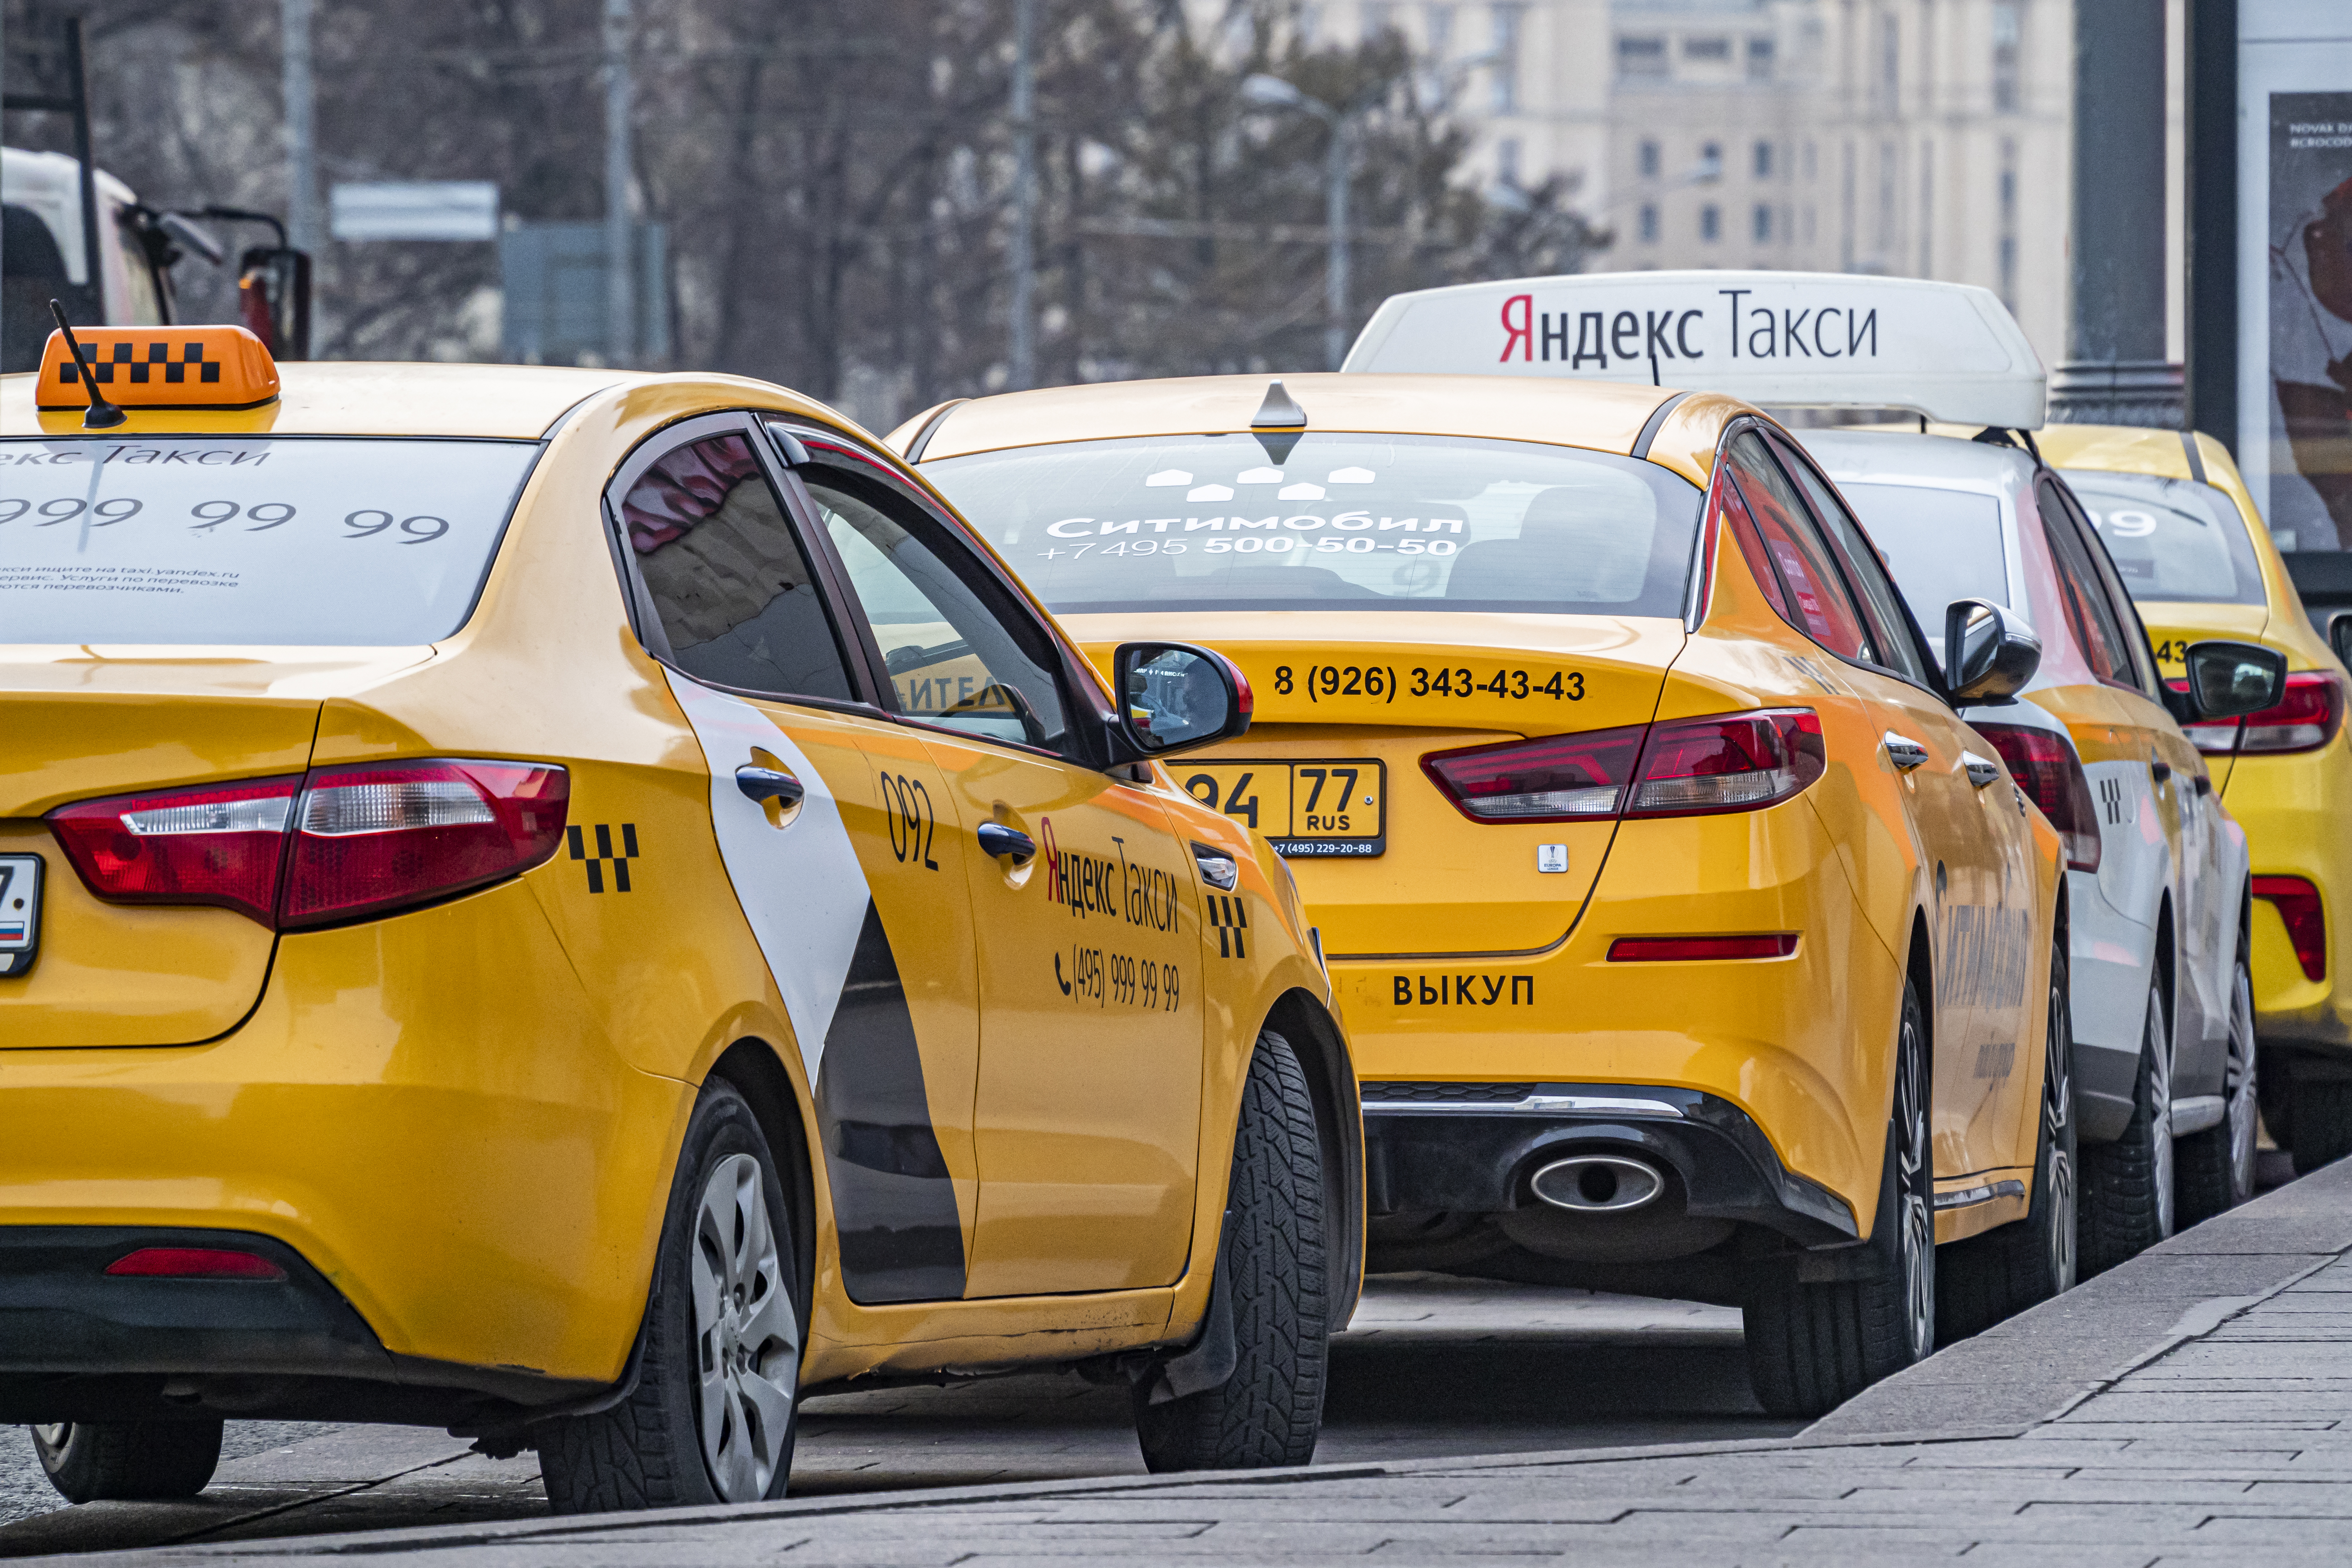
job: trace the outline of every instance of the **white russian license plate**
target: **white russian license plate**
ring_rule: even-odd
[[[40,914],[40,899],[44,862],[40,857],[30,855],[0,855],[0,978],[22,973],[30,967],[37,951]]]

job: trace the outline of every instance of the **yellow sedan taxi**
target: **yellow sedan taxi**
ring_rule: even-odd
[[[1144,1456],[1153,1468],[1305,1462],[1319,1423],[1327,1333],[1351,1311],[1360,1267],[1361,1139],[1354,1068],[1288,873],[1258,837],[1188,796],[1162,758],[1246,730],[1250,689],[1220,656],[1165,641],[1121,650],[1118,705],[1043,611],[906,467],[825,408],[772,385],[729,377],[424,365],[275,365],[241,329],[89,330],[0,388],[0,1420],[34,1424],[45,1464],[68,1497],[186,1495],[205,1484],[226,1416],[444,1425],[499,1455],[534,1447],[558,1510],[758,1500],[784,1490],[800,1393],[830,1385],[1060,1365],[1130,1385]]]
[[[1013,394],[935,409],[892,437],[1102,663],[1120,638],[1182,635],[1234,658],[1258,694],[1255,727],[1173,771],[1195,799],[1268,836],[1295,867],[1344,1004],[1363,1082],[1371,1266],[1590,1286],[1742,1304],[1757,1393],[1769,1410],[1818,1412],[1928,1352],[1936,1335],[1936,1244],[2001,1231],[1973,1256],[2031,1300],[2072,1282],[2062,859],[2057,837],[1952,704],[2006,696],[2031,678],[2039,649],[2009,613],[1979,602],[1954,607],[1959,668],[1950,689],[1874,553],[1803,452],[1755,408],[1725,395],[1549,378],[1371,374],[1191,379]],[[1470,322],[1449,332],[1492,363],[1500,328],[1531,342],[1537,318],[1487,285]]]
[[[2229,451],[2208,435],[2112,426],[2057,426],[2038,433],[2044,458],[2063,474],[2095,523],[2145,622],[2162,672],[2178,688],[2188,646],[2204,637],[2231,637],[2263,644],[2285,656],[2290,671],[2282,702],[2249,717],[2188,727],[2229,808],[2247,833],[2252,872],[2252,968],[2264,1123],[2305,1173],[2352,1152],[2352,988],[2342,984],[2352,952],[2345,900],[2352,887],[2352,742],[2344,732],[2348,674],[2326,639],[2315,630]]]

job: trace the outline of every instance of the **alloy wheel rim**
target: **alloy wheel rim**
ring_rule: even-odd
[[[2234,970],[2226,1086],[2232,1205],[2251,1199],[2255,1183],[2260,1114],[2257,1089],[2257,1064],[2252,1012],[2250,975],[2242,960]]]
[[[720,1161],[707,1182],[698,1206],[690,1265],[696,1337],[698,1423],[706,1466],[720,1501],[740,1502],[764,1499],[788,1453],[800,1356],[800,1328],[785,1283],[782,1254],[765,1198],[763,1171],[753,1156],[734,1153]]]
[[[2048,1032],[2048,1058],[2042,1100],[2043,1129],[2050,1149],[2046,1189],[2041,1196],[2049,1215],[2049,1262],[2054,1292],[2063,1293],[2074,1285],[2078,1268],[2075,1174],[2064,1136],[2071,1113],[2071,1033],[2063,982],[2053,983]]]
[[[2171,1237],[2175,1231],[2175,1171],[2170,1089],[2171,1055],[2160,1001],[2152,994],[2148,1010],[2147,1047],[2150,1063],[2150,1160],[2156,1240]]]
[[[53,1452],[61,1452],[70,1440],[72,1430],[72,1423],[36,1424],[32,1429],[37,1440]]]
[[[1903,1021],[1897,1096],[1900,1133],[1898,1154],[1900,1246],[1909,1356],[1913,1363],[1925,1358],[1935,1348],[1935,1290],[1932,1175],[1917,1025],[1907,1014]]]

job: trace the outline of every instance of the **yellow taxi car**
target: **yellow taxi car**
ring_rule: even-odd
[[[85,362],[55,340],[39,375],[0,380],[0,1420],[27,1423],[68,1497],[186,1494],[205,1483],[226,1415],[443,1424],[499,1455],[534,1447],[559,1511],[777,1497],[787,1484],[799,1394],[843,1383],[1065,1365],[1131,1384],[1144,1458],[1155,1468],[1303,1463],[1315,1445],[1328,1331],[1351,1311],[1360,1258],[1360,1129],[1353,1067],[1288,874],[1260,838],[1189,797],[1160,759],[1246,728],[1250,690],[1220,657],[1167,642],[1124,649],[1118,705],[1034,601],[903,465],[818,404],[743,378],[487,367],[273,364],[241,329],[83,330]]]
[[[1726,395],[1552,378],[1378,374],[1199,378],[1010,394],[933,409],[892,436],[1101,663],[1122,637],[1186,636],[1234,658],[1259,696],[1255,727],[1174,772],[1198,800],[1268,836],[1295,866],[1346,1008],[1365,1096],[1370,1265],[1643,1291],[1743,1305],[1756,1391],[1769,1410],[1818,1413],[1933,1348],[1938,1245],[2006,1228],[1978,1258],[2031,1300],[2072,1282],[2063,862],[2058,838],[1952,704],[2007,695],[2032,677],[2039,648],[2008,613],[1980,602],[1954,606],[1960,653],[1949,689],[1880,562],[1805,455],[1755,408]],[[1496,299],[1485,297],[1458,337],[1491,363]],[[1523,304],[1502,310],[1502,329],[1538,330]]]
[[[2279,706],[2244,718],[2188,726],[2228,806],[2247,833],[2252,872],[2252,969],[2264,1124],[2304,1173],[2352,1152],[2352,988],[2341,984],[2352,956],[2345,899],[2352,890],[2352,743],[2345,734],[2347,670],[2314,626],[2228,449],[2205,434],[2098,426],[2053,426],[2037,435],[2045,459],[2060,470],[2093,520],[2145,622],[2163,674],[2178,688],[2188,645],[2206,637],[2260,642],[2287,658],[2287,689]]]

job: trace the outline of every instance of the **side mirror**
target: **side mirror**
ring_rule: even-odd
[[[1946,695],[1955,706],[2003,704],[2009,702],[2037,673],[2042,649],[2037,635],[2017,616],[1984,599],[1954,600],[1948,607],[1944,644]]]
[[[2330,645],[2339,659],[2352,665],[2352,613],[2338,613],[2332,620],[2328,628]]]
[[[2193,707],[2192,720],[2215,720],[2242,717],[2277,706],[2284,699],[2287,663],[2283,654],[2258,645],[2230,641],[2205,641],[2191,645],[2186,653],[2187,697]]]
[[[1255,700],[1246,679],[1234,663],[1216,652],[1192,645],[1150,642],[1119,645],[1113,658],[1113,689],[1118,703],[1117,726],[1134,755],[1155,757],[1243,735],[1249,727]]]

